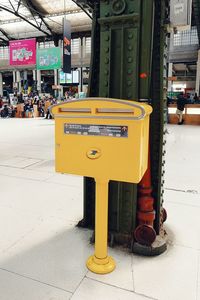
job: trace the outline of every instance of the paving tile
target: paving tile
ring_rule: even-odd
[[[197,288],[197,298],[195,299],[200,300],[200,285],[198,285]]]
[[[6,166],[16,168],[25,168],[29,166],[34,165],[34,164],[39,162],[41,161],[36,159],[25,157],[19,156],[15,156],[13,157],[0,162],[1,167],[2,166]]]
[[[1,235],[0,244],[0,256],[8,249],[20,241],[27,235],[35,229],[41,222],[41,218],[39,215],[36,217],[30,214],[26,214],[24,211],[20,211],[19,208],[16,212],[11,205],[11,208],[8,203],[5,205],[0,205],[0,237]]]
[[[70,186],[74,186],[78,188],[83,189],[83,177],[74,175],[64,174],[59,174],[60,173],[53,175],[53,176],[46,180],[46,182],[59,184],[64,185]]]
[[[200,149],[200,139],[198,138],[200,134],[200,126],[193,126],[183,125],[185,126],[168,125],[168,130],[166,150],[166,168],[165,183],[165,187],[169,188],[173,188],[183,190],[197,190],[200,194],[200,187],[199,172],[200,174],[199,153],[195,149]]]
[[[67,300],[71,298],[71,293],[47,285],[30,279],[25,278],[9,272],[0,270],[0,296],[2,300]]]
[[[136,294],[136,293],[117,288],[110,285],[103,284],[94,280],[88,279],[90,278],[85,278],[81,283],[79,287],[73,295],[71,299],[72,300],[102,300],[108,300],[112,299],[119,300],[150,300],[153,298],[148,298],[144,296]]]
[[[14,156],[27,156],[34,159],[51,159],[54,155],[54,121],[33,119],[12,119],[4,120],[0,119],[0,124],[1,128],[5,128],[7,130],[1,130],[0,135],[0,160],[7,158],[11,158]]]
[[[58,218],[62,218],[65,220],[71,220],[77,222],[82,218],[83,212],[83,190],[79,188],[71,186],[58,185],[58,184],[42,182],[30,180],[26,180],[12,177],[2,176],[0,174],[1,188],[0,207],[9,207],[14,210],[13,214],[19,214],[22,212],[28,216],[33,216],[37,219],[39,217],[43,217],[54,216]],[[3,209],[0,213],[4,214]]]
[[[1,166],[0,167],[0,175],[4,175],[17,178],[21,178],[25,179],[36,180],[40,181],[47,180],[51,177],[51,174],[42,172],[34,171],[36,170],[31,170],[16,168]]]
[[[133,257],[133,267],[135,290],[138,293],[147,295],[150,297],[161,300],[189,300],[196,300],[197,283],[198,267],[198,251],[193,249],[184,247],[176,246],[169,246],[167,251],[163,254],[159,256],[155,257],[150,257],[148,258],[136,256]]]
[[[197,286],[197,300],[200,300],[200,251],[198,251],[198,271]]]
[[[101,282],[105,283],[125,289],[132,291],[134,290],[133,276],[132,265],[132,254],[131,254],[127,252],[129,250],[122,250],[112,249],[108,248],[108,254],[112,256],[114,259],[116,263],[116,268],[112,273],[104,275],[95,274],[91,272],[88,272],[87,277],[90,278],[94,279]]]
[[[70,221],[75,224],[82,218],[83,210],[83,201],[82,190],[75,187],[69,187],[67,186],[42,182],[0,175],[1,188],[0,191],[0,233],[1,237],[0,242],[0,252],[5,251],[10,247],[23,239],[26,235],[35,230],[39,224],[48,218],[62,219],[64,221]]]
[[[170,242],[174,244],[181,245],[186,247],[190,247],[196,249],[200,249],[200,224],[199,220],[200,212],[200,207],[196,206],[182,205],[170,202],[166,202],[164,205],[167,211],[168,216],[165,225],[169,238]]]
[[[166,170],[165,183],[165,187],[168,188],[180,190],[185,191],[191,191],[198,192],[200,195],[200,182],[199,180],[200,168],[198,165],[194,165],[194,163],[189,163],[192,165],[192,169],[190,165],[190,169],[184,162],[177,162],[177,164],[174,164],[172,160],[170,163],[168,159]]]
[[[93,248],[89,243],[89,237],[91,232],[87,230],[83,230],[76,228],[74,223],[66,222],[52,217],[42,222],[37,228],[28,235],[27,235],[18,243],[0,255],[0,268],[40,281],[71,292],[74,292],[86,274],[87,270],[85,263],[89,255],[91,255]]]
[[[40,172],[52,173],[55,174],[55,160],[51,160],[53,159],[49,160],[46,160],[29,167],[26,169],[33,170]],[[51,158],[54,157],[53,154]]]
[[[200,207],[200,194],[192,190],[191,190],[187,192],[179,190],[171,190],[165,189],[164,196],[164,204],[167,203],[173,203],[188,206],[195,206]]]

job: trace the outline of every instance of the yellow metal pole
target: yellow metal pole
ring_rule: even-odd
[[[107,249],[108,227],[108,180],[95,180],[96,182],[96,195],[95,216],[95,257],[99,259],[107,259]]]
[[[96,194],[95,217],[95,251],[94,255],[89,257],[87,261],[87,265],[88,269],[95,273],[102,274],[110,273],[114,270],[115,266],[115,262],[112,257],[107,256],[107,250],[108,228],[108,184],[109,180],[103,179],[95,179],[96,183]]]

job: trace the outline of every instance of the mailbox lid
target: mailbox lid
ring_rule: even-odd
[[[122,118],[142,119],[147,115],[148,115],[152,112],[152,108],[150,105],[143,103],[139,103],[135,101],[121,100],[117,99],[105,98],[86,98],[84,99],[68,101],[60,104],[55,105],[51,107],[51,112],[54,116],[54,118],[60,118],[71,115],[72,116],[78,115],[82,117],[90,116],[92,118],[96,117],[100,118],[111,117],[112,119],[121,117]]]

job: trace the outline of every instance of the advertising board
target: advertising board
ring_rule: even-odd
[[[9,42],[10,54],[10,65],[16,65],[14,66],[23,65],[32,65],[36,64],[36,39],[28,39],[24,40],[19,40],[11,41]]]

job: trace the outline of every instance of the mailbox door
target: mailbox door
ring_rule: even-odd
[[[127,182],[139,182],[147,167],[147,149],[148,139],[147,130],[142,121],[125,121],[99,120],[81,119],[73,119],[61,118],[56,121],[56,171],[63,173],[70,173],[89,177],[104,178]]]

